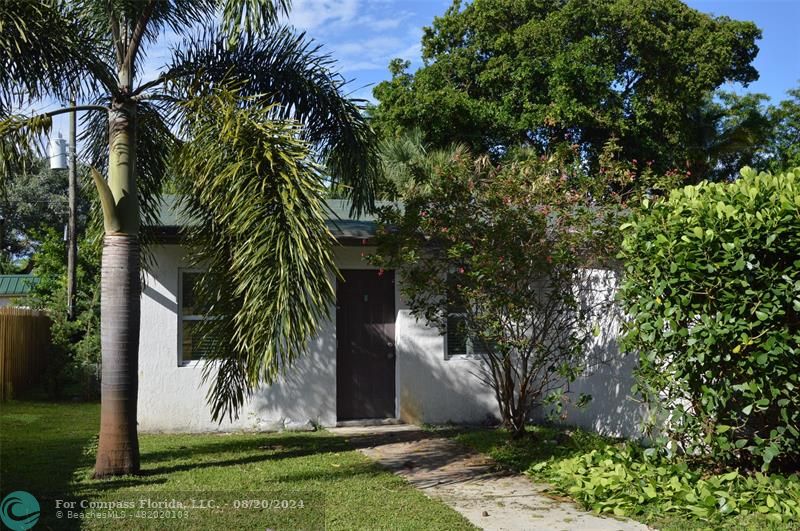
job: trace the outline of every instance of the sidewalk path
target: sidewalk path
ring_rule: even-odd
[[[634,521],[600,517],[580,509],[571,502],[557,499],[544,493],[546,485],[533,483],[528,477],[501,470],[494,461],[484,455],[473,452],[453,441],[408,425],[334,428],[331,432],[346,438],[363,453],[407,480],[429,496],[443,501],[478,527],[487,530],[645,531],[649,527]]]

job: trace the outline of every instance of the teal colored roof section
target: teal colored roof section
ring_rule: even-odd
[[[185,223],[177,207],[178,196],[165,194],[162,198],[159,208],[158,219],[158,226],[163,227],[176,227],[184,225]]]
[[[350,215],[351,201],[342,199],[331,199],[326,201],[328,213],[328,226],[336,239],[366,239],[374,237],[376,232],[376,216],[372,214],[364,214],[358,216]],[[177,197],[173,195],[164,195],[159,213],[159,222],[156,228],[178,227],[191,224],[177,208]],[[394,204],[386,201],[376,201],[377,208]]]
[[[31,292],[31,288],[39,282],[39,278],[32,275],[0,275],[0,296],[15,296],[26,295]]]
[[[334,199],[326,201],[328,209],[328,218],[327,222],[328,228],[337,240],[348,239],[368,239],[376,236],[377,218],[374,214],[365,213],[360,216],[350,216],[351,201],[347,200],[342,200]],[[378,208],[391,205],[391,202],[383,201],[376,201],[375,206]]]

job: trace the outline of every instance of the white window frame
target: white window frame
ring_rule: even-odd
[[[202,358],[188,360],[184,360],[183,353],[183,323],[186,321],[202,321],[211,319],[210,317],[201,315],[183,315],[183,282],[185,274],[201,274],[207,271],[203,269],[193,268],[178,268],[178,290],[177,321],[178,335],[177,342],[178,366],[183,367],[192,367],[202,365],[207,361]]]

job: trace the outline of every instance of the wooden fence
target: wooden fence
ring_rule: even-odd
[[[25,390],[36,384],[44,372],[47,355],[50,348],[50,320],[44,312],[21,308],[5,307],[0,309],[0,401],[12,398],[14,394]]]

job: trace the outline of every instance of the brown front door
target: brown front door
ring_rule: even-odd
[[[336,332],[337,339],[337,420],[395,418],[395,363],[394,326],[395,318],[394,289],[394,271],[344,270],[337,286]]]

